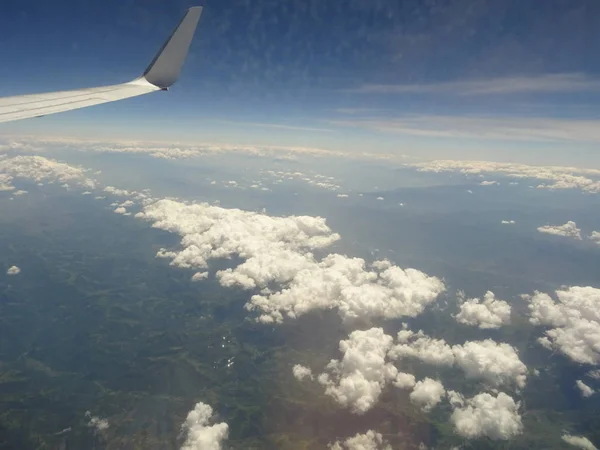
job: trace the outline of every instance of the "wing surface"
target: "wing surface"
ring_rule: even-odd
[[[183,19],[157,54],[142,76],[129,82],[121,84],[67,91],[62,91],[0,98],[0,122],[6,122],[42,116],[124,99],[162,90],[167,90],[177,79],[186,56],[202,11],[202,7],[194,7],[189,9]]]

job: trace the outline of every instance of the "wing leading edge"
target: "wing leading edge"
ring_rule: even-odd
[[[186,56],[202,11],[202,7],[192,7],[187,12],[180,23],[164,44],[141,77],[126,83],[101,87],[18,96],[0,98],[0,122],[6,122],[42,116],[95,105],[120,100],[161,90],[167,90],[177,79]]]

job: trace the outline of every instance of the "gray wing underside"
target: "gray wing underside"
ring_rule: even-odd
[[[202,7],[194,7],[189,9],[185,16],[155,57],[142,76],[132,81],[121,84],[92,88],[8,97],[0,98],[0,122],[6,122],[42,116],[124,99],[141,95],[160,90],[167,90],[177,79],[186,56],[202,11]]]

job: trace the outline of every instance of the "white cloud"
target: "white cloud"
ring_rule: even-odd
[[[600,193],[600,170],[560,166],[537,166],[521,164],[479,161],[435,160],[426,162],[406,164],[406,166],[413,167],[420,171],[437,173],[457,171],[465,175],[500,174],[510,178],[522,179],[528,178],[545,181],[536,188],[553,190],[564,189],[578,189],[590,193]]]
[[[404,269],[388,264],[385,269],[370,270],[363,259],[331,254],[318,261],[311,251],[326,248],[340,238],[329,229],[323,218],[306,216],[274,217],[263,214],[235,209],[226,209],[206,204],[186,204],[170,200],[161,200],[146,206],[137,216],[153,222],[154,227],[181,234],[183,250],[177,251],[161,251],[161,255],[172,259],[171,265],[188,268],[206,268],[210,259],[238,256],[246,260],[236,267],[217,272],[217,278],[222,286],[239,286],[246,289],[264,288],[274,283],[281,285],[283,289],[253,295],[246,308],[260,312],[259,321],[267,323],[280,322],[286,317],[295,318],[313,310],[337,309],[343,319],[378,317],[393,318],[419,315],[445,288],[441,280],[414,269]]]
[[[580,390],[582,396],[586,398],[592,396],[596,391],[587,385],[581,380],[576,380],[575,385],[576,383],[576,387]]]
[[[384,200],[384,197],[378,196],[380,197],[375,198],[380,201]]]
[[[7,275],[16,275],[20,273],[21,269],[18,267],[14,265],[7,270]]]
[[[329,190],[334,191],[341,189],[339,182],[335,177],[319,174],[307,174],[300,172],[270,170],[266,170],[262,172],[265,175],[275,179],[275,183],[281,183],[285,180],[293,180],[305,182],[312,186]],[[348,197],[348,194],[339,194],[338,197],[343,198]],[[259,188],[260,183],[250,186],[253,188]]]
[[[87,177],[87,172],[83,169],[40,156],[17,156],[0,159],[0,175],[4,175],[0,178],[0,190],[9,190],[7,185],[13,178],[21,178],[31,180],[37,182],[54,182],[66,184],[71,183],[82,187],[94,189],[95,183],[92,179]]]
[[[194,281],[199,281],[208,278],[209,274],[207,271],[203,271],[205,272],[197,272],[191,277],[191,281],[196,282]]]
[[[567,434],[562,435],[562,440],[568,444],[579,448],[583,450],[599,450],[588,438],[581,436],[575,436]]]
[[[130,197],[135,199],[140,200],[146,203],[150,202],[152,199],[148,195],[148,190],[144,190],[143,192],[133,191],[117,188],[113,186],[106,186],[103,191],[115,196],[124,197]],[[128,200],[123,203],[131,202],[132,206],[133,202],[130,201],[132,200]],[[121,207],[126,205],[120,204]],[[119,205],[118,201],[116,204]]]
[[[340,198],[347,198],[350,196],[347,194],[337,194],[337,197]]]
[[[414,388],[409,397],[410,397],[411,402],[420,407],[423,411],[428,412],[439,403],[446,392],[441,382],[428,378],[424,378],[423,380],[419,381],[415,384]]]
[[[498,343],[490,339],[480,341],[474,341],[466,342],[463,346],[457,345],[453,346],[453,351],[455,356],[456,364],[462,368],[468,378],[476,378],[485,380],[494,386],[499,386],[503,384],[514,384],[520,388],[524,388],[526,381],[527,367],[520,360],[516,351],[511,345],[504,343]]]
[[[28,193],[28,191],[24,190],[17,190],[12,193],[13,195],[18,196],[24,195]]]
[[[127,213],[127,211],[125,207],[119,206],[113,211],[118,214],[123,214],[123,215]]]
[[[513,220],[502,220],[501,223],[504,224],[514,224],[517,223]]]
[[[464,400],[459,394],[453,393],[451,400],[454,410],[451,416],[451,420],[457,433],[462,437],[470,439],[482,437],[487,437],[493,440],[507,440],[521,433],[523,429],[521,418],[518,411],[520,405],[509,396],[501,392],[496,397],[488,393],[481,393],[469,399]]]
[[[600,245],[600,232],[598,231],[592,231],[591,235],[588,237],[592,240],[599,245]]]
[[[496,329],[502,326],[510,323],[511,311],[510,305],[505,301],[495,299],[494,292],[487,291],[482,301],[477,298],[469,299],[463,302],[460,307],[460,311],[455,317],[457,322],[473,326],[477,326],[482,329]]]
[[[461,80],[427,84],[365,85],[350,91],[355,93],[400,94],[430,94],[437,95],[444,94],[456,96],[477,95],[502,95],[511,94],[534,93],[581,92],[600,91],[600,80],[589,77],[581,73],[558,73],[554,74],[544,74],[529,76],[512,76],[483,79]]]
[[[389,353],[389,357],[393,360],[410,357],[420,359],[426,363],[439,366],[452,366],[455,361],[453,350],[443,339],[434,339],[425,335],[421,330],[417,333],[407,330],[403,330],[398,333],[397,338],[398,344],[392,347]]]
[[[401,389],[406,389],[413,388],[416,383],[415,376],[411,374],[407,373],[399,372],[396,376],[395,380],[393,381],[393,385]]]
[[[539,227],[537,229],[539,232],[544,233],[573,238],[581,240],[581,231],[576,225],[575,221],[569,221],[563,225],[557,226],[548,225]]]
[[[349,438],[342,442],[338,441],[333,444],[329,444],[330,450],[392,450],[391,446],[384,440],[382,435],[372,430],[368,430],[365,434],[357,434],[353,437]]]
[[[200,157],[210,155],[221,155],[231,153],[241,153],[261,157],[275,157],[282,159],[294,160],[298,156],[334,157],[353,156],[341,151],[315,147],[288,146],[276,145],[258,145],[248,144],[244,145],[216,143],[178,143],[155,141],[145,141],[105,140],[101,141],[97,140],[47,136],[43,137],[23,136],[19,145],[37,145],[47,148],[53,146],[59,146],[63,149],[78,151],[108,153],[124,153],[138,155],[146,155],[156,158],[173,160]],[[357,156],[367,156],[382,159],[383,155],[365,153]]]
[[[225,423],[220,423],[209,425],[212,419],[213,411],[210,406],[199,401],[195,406],[193,410],[189,412],[185,421],[182,427],[182,431],[186,433],[186,440],[180,450],[222,450],[224,441],[228,438],[228,425]]]
[[[600,307],[600,290],[592,287],[586,287],[572,286],[555,291],[558,301],[554,300],[547,294],[536,291],[533,296],[522,296],[529,301],[530,322],[535,325],[553,327],[546,332],[540,343],[548,348],[560,351],[577,363],[595,365],[600,364]]]
[[[295,364],[297,365],[294,365],[292,370],[295,378],[301,381],[306,378],[313,379],[313,375],[311,369],[307,367],[303,366],[299,364]]]
[[[90,411],[86,411],[85,416],[89,419],[88,424],[89,427],[93,428],[98,432],[103,431],[109,428],[109,423],[107,419],[100,418],[96,416],[93,416]]]
[[[600,120],[592,119],[536,117],[492,116],[488,117],[463,115],[433,115],[405,115],[393,117],[360,117],[343,120],[329,120],[331,124],[344,127],[361,128],[377,132],[443,139],[466,139],[520,142],[550,142],[565,143],[569,142],[594,143],[600,142]]]
[[[424,335],[421,331],[414,333],[409,330],[403,330],[398,333],[398,344],[392,347],[389,352],[389,358],[394,359],[409,357],[417,358],[426,363],[441,366],[451,366],[456,365],[464,371],[467,378],[481,379],[496,387],[505,384],[513,384],[520,388],[524,387],[526,381],[527,367],[521,362],[515,349],[507,343],[498,343],[490,339],[479,341],[469,341],[462,345],[449,346],[443,339],[434,339]]]
[[[349,334],[349,339],[340,341],[339,349],[343,356],[341,360],[331,360],[326,367],[326,371],[318,376],[318,381],[326,387],[325,393],[334,398],[337,403],[357,414],[363,414],[374,406],[378,400],[382,390],[388,381],[395,379],[398,371],[391,363],[386,362],[386,355],[393,342],[393,338],[385,334],[381,328],[372,328],[365,331],[356,330]]]
[[[16,188],[11,184],[13,177],[5,173],[2,173],[2,171],[0,168],[0,192],[3,192],[12,191]]]
[[[501,184],[496,181],[489,181],[485,180],[479,183],[482,186],[486,186],[497,185]]]
[[[595,380],[600,380],[600,370],[598,369],[594,370],[591,370],[586,373],[586,376],[591,378]]]

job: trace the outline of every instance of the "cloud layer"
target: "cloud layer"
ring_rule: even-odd
[[[516,350],[507,343],[498,343],[490,339],[479,341],[469,341],[462,345],[449,346],[443,339],[432,339],[421,332],[415,333],[409,330],[403,330],[398,333],[398,344],[392,347],[389,352],[389,357],[395,360],[409,357],[416,358],[426,363],[441,366],[451,366],[455,365],[463,370],[467,378],[483,380],[493,386],[512,385],[522,389],[526,382],[527,367],[520,360]]]
[[[535,187],[539,189],[557,190],[562,189],[578,189],[588,193],[600,193],[600,170],[560,166],[539,166],[511,163],[504,163],[485,161],[434,160],[427,162],[404,164],[409,167],[413,167],[420,171],[437,173],[444,172],[458,172],[468,175],[497,174],[516,179],[536,179],[543,182]]]
[[[525,294],[524,298],[529,301],[530,323],[551,328],[545,332],[545,337],[540,339],[540,343],[550,349],[559,351],[574,361],[583,364],[600,365],[600,303],[600,290],[592,287],[584,287],[574,286],[555,291],[556,301],[546,293],[536,292],[530,296]]]
[[[344,320],[373,317],[394,318],[419,315],[446,288],[441,280],[414,269],[403,269],[385,261],[378,261],[369,266],[363,259],[337,254],[329,254],[319,261],[312,251],[325,249],[341,237],[330,230],[323,218],[303,216],[273,217],[263,214],[235,209],[226,209],[206,204],[186,204],[170,200],[160,200],[147,206],[136,216],[152,222],[154,227],[182,235],[182,249],[177,251],[162,249],[157,256],[171,259],[171,265],[187,268],[208,268],[208,260],[236,256],[245,259],[239,266],[217,272],[217,278],[224,287],[238,286],[245,289],[261,289],[260,293],[253,295],[246,306],[248,310],[259,312],[258,320],[264,323],[282,322],[285,317],[295,318],[314,310],[336,309]],[[284,288],[280,289],[273,288],[273,283]]]

